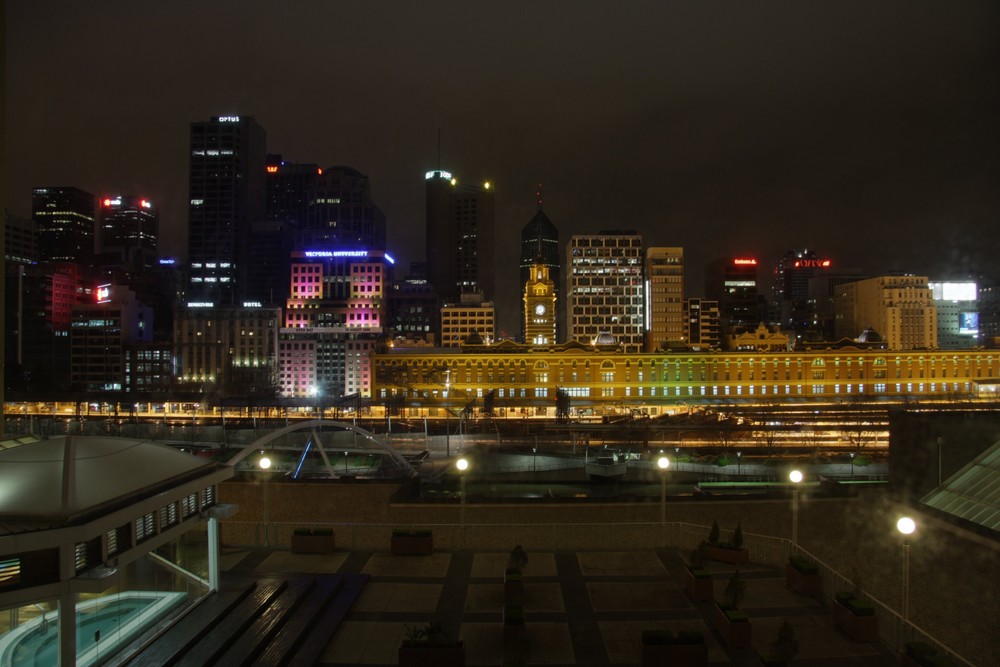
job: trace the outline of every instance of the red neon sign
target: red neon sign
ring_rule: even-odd
[[[736,265],[756,265],[758,260],[754,259],[734,259],[733,262]]]

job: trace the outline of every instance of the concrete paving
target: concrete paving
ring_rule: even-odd
[[[683,560],[675,550],[622,550],[618,551],[531,553],[524,572],[525,592],[526,660],[518,664],[509,646],[505,651],[502,622],[503,578],[507,552],[437,552],[430,556],[394,556],[388,553],[338,552],[329,556],[243,549],[227,551],[221,560],[224,569],[247,574],[362,572],[372,576],[366,588],[331,639],[318,664],[325,666],[361,665],[380,666],[397,664],[396,649],[409,630],[439,620],[452,637],[464,640],[467,666],[521,664],[542,667],[568,665],[636,665],[640,663],[642,631],[656,629],[701,630],[707,639],[709,665],[757,665],[757,654],[765,654],[785,618],[794,626],[800,649],[793,664],[820,667],[839,665],[869,666],[898,664],[894,654],[885,644],[854,643],[833,626],[832,619],[824,604],[785,589],[783,571],[753,563],[738,566],[748,585],[743,605],[753,624],[752,650],[729,650],[715,631],[711,603],[692,603],[682,589]],[[718,600],[735,565],[709,562]]]

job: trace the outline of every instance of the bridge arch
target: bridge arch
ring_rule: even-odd
[[[232,457],[226,464],[234,467],[253,452],[263,449],[271,442],[283,436],[296,431],[311,430],[313,438],[322,448],[322,441],[316,429],[324,427],[334,427],[344,430],[353,432],[375,444],[379,448],[383,450],[404,473],[407,477],[414,478],[418,476],[418,472],[409,461],[404,458],[396,448],[375,434],[350,423],[331,420],[312,420],[306,422],[289,425],[262,437],[248,445]]]

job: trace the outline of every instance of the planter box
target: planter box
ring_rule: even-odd
[[[785,568],[786,582],[786,586],[798,594],[819,599],[822,595],[822,577],[818,574],[806,574],[801,572],[789,563]]]
[[[418,642],[404,642],[398,649],[398,664],[402,667],[465,667],[465,651],[463,642],[455,642],[441,645]]]
[[[425,533],[393,533],[391,540],[391,553],[394,555],[429,555],[433,553],[433,538],[431,533],[427,532]]]
[[[705,577],[696,576],[690,568],[685,568],[684,588],[691,600],[696,602],[709,601],[713,600],[714,596],[714,583],[711,576]]]
[[[878,640],[877,616],[859,616],[854,614],[845,606],[835,599],[832,603],[832,614],[835,625],[856,642],[873,642]]]
[[[749,648],[751,645],[752,629],[752,625],[749,619],[745,621],[731,621],[723,609],[719,605],[715,605],[715,618],[716,628],[719,632],[727,646],[731,648]]]
[[[675,640],[670,643],[647,643],[644,636],[641,664],[642,667],[661,667],[665,665],[685,667],[703,667],[707,665],[708,647],[706,643],[680,643]]]
[[[335,535],[331,534],[293,534],[291,537],[291,551],[294,553],[319,554],[334,553],[335,549]]]
[[[748,549],[744,548],[735,549],[712,545],[705,543],[705,557],[714,561],[723,562],[734,564],[741,564],[749,561],[749,554]]]

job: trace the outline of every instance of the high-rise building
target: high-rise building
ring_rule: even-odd
[[[4,258],[8,263],[27,264],[32,264],[38,261],[37,225],[33,220],[19,216],[13,215],[5,210],[4,251]]]
[[[545,266],[549,277],[554,285],[554,294],[557,312],[550,314],[555,318],[556,328],[555,334],[550,343],[556,342],[560,339],[559,323],[565,321],[564,300],[560,298],[560,290],[563,284],[561,265],[561,256],[558,230],[543,211],[542,189],[540,184],[536,193],[538,210],[532,219],[521,229],[520,284],[524,285],[531,279],[534,272],[533,267],[539,263]],[[530,339],[526,332],[527,316],[522,312],[521,331],[522,339],[527,343]]]
[[[880,335],[889,350],[937,349],[938,345],[937,336],[937,312],[927,277],[907,275],[877,277],[846,284],[840,287],[836,301],[836,337],[856,338],[865,330],[872,329]]]
[[[495,293],[495,238],[494,189],[490,181],[479,185],[461,183],[447,171],[436,170],[426,173],[426,257],[429,280],[443,302],[458,303],[462,298],[462,294],[481,293],[483,301],[492,301]]]
[[[594,235],[573,235],[568,243],[566,260],[567,340],[591,344],[601,333],[610,334],[626,352],[640,352],[644,347],[644,294],[642,237],[634,231],[604,231]]]
[[[717,302],[698,298],[691,298],[684,301],[685,335],[688,345],[692,350],[700,351],[720,349],[721,344],[720,321],[720,314]]]
[[[265,219],[266,134],[264,130],[251,116],[217,116],[206,122],[192,123],[190,142],[188,257],[189,261],[188,300],[226,305],[238,304],[249,297],[248,277],[253,270],[250,259],[251,238],[254,224]]]
[[[473,342],[477,344],[492,343],[496,337],[495,310],[492,302],[484,302],[476,295],[471,295],[462,303],[444,305],[441,309],[441,347],[460,347],[467,342]]]
[[[961,281],[937,281],[928,283],[937,309],[938,345],[939,349],[967,349],[977,346],[980,330],[980,316],[976,281],[963,280]]]
[[[723,335],[754,329],[764,318],[761,306],[758,287],[757,260],[753,258],[720,258],[705,266],[705,295],[707,299],[718,303]]]
[[[440,301],[426,277],[426,268],[422,262],[411,262],[410,273],[404,279],[394,281],[387,300],[388,310],[388,327],[393,336],[434,342],[440,331]]]
[[[92,260],[95,248],[95,199],[93,195],[75,187],[35,187],[32,193],[32,218],[37,225],[39,259],[44,262],[56,262],[65,261],[87,264]]]
[[[783,328],[789,329],[799,335],[816,330],[816,319],[809,293],[809,281],[817,276],[830,272],[834,265],[830,259],[822,258],[813,250],[803,249],[789,251],[776,262],[773,274],[773,297],[772,304],[775,311],[775,318]]]
[[[159,227],[158,212],[148,198],[116,195],[103,197],[100,202],[98,245],[101,253],[113,253],[120,258],[120,264],[133,270],[142,268],[147,269],[155,267],[158,257],[158,233]]]
[[[683,247],[651,247],[646,249],[645,261],[646,331],[645,351],[649,352],[686,344],[684,313],[684,272]]]
[[[138,344],[151,342],[153,329],[153,310],[137,301],[135,293],[123,286],[101,284],[93,291],[93,302],[72,306],[70,373],[73,385],[92,392],[127,392],[136,390],[133,374],[135,370],[130,362],[130,349]]]

